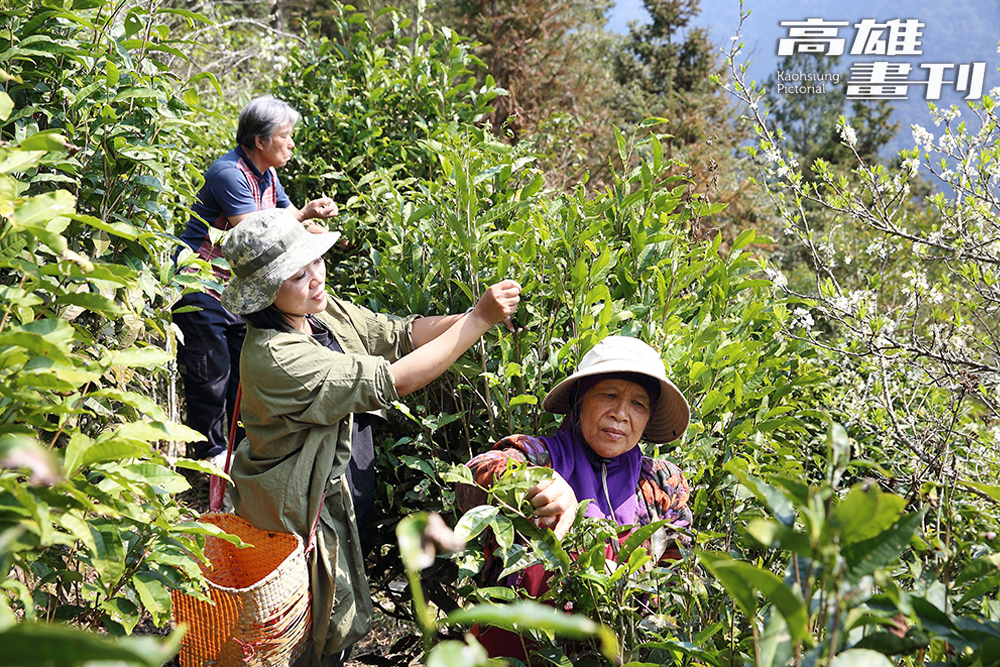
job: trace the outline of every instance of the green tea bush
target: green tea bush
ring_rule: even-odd
[[[181,145],[190,139],[192,108],[182,99],[179,83],[157,59],[178,49],[163,23],[174,18],[198,19],[189,11],[99,1],[4,3],[6,28],[0,35],[3,90],[0,94],[0,397],[0,557],[4,581],[0,586],[0,633],[5,651],[36,653],[39,665],[48,658],[81,662],[104,657],[151,665],[159,653],[145,648],[146,657],[105,649],[61,628],[21,627],[36,622],[69,622],[115,635],[130,634],[145,612],[162,628],[169,619],[171,589],[199,594],[202,577],[197,561],[206,532],[173,497],[189,486],[157,444],[198,439],[202,436],[172,421],[164,371],[173,364],[175,342],[169,326],[169,308],[186,286],[197,286],[196,277],[179,275],[172,262],[174,217],[185,214],[197,171],[185,161]],[[42,637],[59,638],[63,645],[38,645]]]
[[[303,112],[296,157],[282,176],[294,201],[332,194],[342,207],[338,225],[353,244],[333,259],[329,284],[349,298],[381,312],[438,314],[464,311],[492,281],[514,277],[525,289],[515,332],[494,329],[440,381],[412,395],[392,413],[379,450],[379,544],[369,564],[379,603],[405,601],[393,582],[407,574],[427,648],[438,631],[453,632],[474,620],[505,625],[524,613],[553,661],[770,665],[923,660],[985,665],[998,663],[996,519],[994,282],[988,220],[996,214],[996,109],[991,98],[975,109],[984,126],[975,134],[942,114],[946,137],[920,154],[928,163],[933,148],[958,163],[937,173],[963,196],[928,200],[943,222],[916,239],[893,224],[919,207],[903,205],[907,175],[859,164],[855,181],[822,170],[806,185],[789,162],[762,176],[786,187],[785,214],[798,223],[813,205],[856,216],[889,257],[918,248],[929,269],[895,292],[876,292],[905,271],[839,273],[824,259],[825,241],[796,226],[822,275],[815,294],[792,294],[763,254],[774,243],[745,228],[726,242],[712,227],[722,208],[694,195],[649,122],[613,139],[618,148],[606,189],[550,191],[530,149],[498,142],[480,122],[500,88],[475,85],[473,48],[450,31],[385,9],[381,31],[364,15],[337,5],[329,25],[337,38],[306,39],[290,51],[271,91]],[[175,346],[168,310],[185,289],[200,289],[200,274],[180,271],[170,260],[207,158],[222,153],[224,112],[206,113],[191,85],[216,83],[208,76],[180,82],[163,61],[184,56],[177,23],[204,21],[189,10],[101,0],[6,2],[9,30],[0,34],[0,481],[0,638],[14,657],[52,637],[53,660],[114,659],[151,665],[174,649],[176,637],[159,653],[142,644],[108,644],[53,623],[63,620],[116,635],[131,633],[144,614],[165,625],[172,589],[198,594],[201,578],[197,560],[205,531],[174,498],[188,486],[175,467],[204,468],[163,455],[159,443],[199,437],[176,423],[168,382]],[[453,515],[453,486],[468,459],[509,433],[549,434],[557,419],[539,409],[542,396],[599,340],[612,333],[638,336],[660,349],[670,374],[692,404],[692,424],[684,438],[669,448],[646,447],[681,464],[692,487],[692,547],[669,569],[650,562],[638,533],[621,568],[609,569],[602,553],[608,527],[581,522],[563,545],[522,519],[514,502]],[[474,543],[486,528],[503,535],[501,556],[514,568],[541,561],[557,576],[545,602],[574,605],[591,619],[564,618],[529,604],[490,608],[510,591],[476,591],[472,581],[483,560]],[[454,560],[438,559],[420,582],[413,561],[430,509],[444,513],[474,545]],[[471,643],[447,642],[427,658],[431,664],[472,664],[483,657]],[[536,470],[509,479],[512,499]],[[975,145],[979,163],[962,157],[961,147]],[[449,615],[434,623],[427,600]],[[207,266],[182,256],[181,269]],[[405,559],[394,548],[397,523]],[[555,635],[582,639],[569,647]],[[849,428],[829,426],[831,413]]]
[[[964,111],[931,109],[935,124],[945,128],[938,141],[923,127],[913,127],[916,146],[891,164],[873,164],[860,147],[857,133],[842,116],[837,129],[853,164],[836,166],[817,160],[807,178],[762,104],[763,92],[746,83],[745,68],[736,62],[743,45],[736,39],[728,59],[733,77],[727,85],[746,106],[746,119],[758,132],[759,144],[748,149],[758,163],[758,185],[767,193],[786,226],[784,233],[806,250],[807,261],[797,270],[811,279],[793,284],[773,269],[768,275],[795,306],[779,334],[809,344],[830,378],[815,394],[816,402],[847,427],[832,426],[824,450],[815,448],[805,478],[761,470],[738,457],[725,465],[751,500],[753,514],[741,518],[742,547],[727,554],[702,553],[701,560],[716,577],[749,623],[731,635],[758,664],[891,664],[888,655],[902,663],[1000,664],[1000,625],[996,542],[998,473],[994,428],[996,373],[993,221],[998,211],[996,168],[997,103],[990,95],[967,107],[974,123],[956,122]],[[946,191],[927,197],[921,171],[940,181]]]
[[[393,312],[443,313],[464,311],[484,285],[505,277],[517,279],[525,290],[514,334],[496,328],[437,385],[414,394],[401,409],[411,423],[384,443],[379,462],[388,525],[418,509],[451,512],[454,475],[448,472],[508,433],[548,433],[556,428],[556,418],[540,410],[541,397],[600,339],[612,333],[640,336],[661,350],[671,376],[692,402],[693,422],[685,438],[666,452],[652,448],[646,453],[669,455],[683,465],[692,484],[697,541],[729,548],[747,541],[736,517],[756,506],[723,466],[738,456],[755,471],[806,477],[825,416],[810,399],[824,375],[807,346],[781,334],[794,305],[775,294],[763,271],[768,263],[747,250],[757,239],[752,231],[743,232],[725,253],[719,236],[697,241],[691,232],[710,223],[714,208],[688,194],[683,180],[669,176],[660,138],[644,129],[631,138],[618,135],[621,164],[641,163],[628,173],[614,175],[614,185],[603,193],[589,194],[581,187],[567,193],[545,192],[531,155],[496,142],[482,129],[423,144],[437,155],[442,175],[434,180],[396,181],[391,168],[369,175],[365,188],[343,211],[360,227],[368,224],[377,241],[369,250],[371,276],[360,299],[371,308]],[[627,658],[640,659],[654,651],[686,651],[700,631],[723,621],[708,602],[720,600],[721,588],[709,593],[696,575],[694,558],[677,566],[680,573],[654,570],[627,594],[635,597],[654,581],[675,589],[661,598],[664,617],[684,618],[683,629],[671,633],[642,625],[643,613],[634,599],[617,598],[611,581],[593,617],[613,629]],[[461,572],[429,577],[426,586],[434,602],[448,611],[474,590],[466,578],[481,566],[481,553],[460,559]],[[382,559],[375,571],[383,587],[400,572]],[[580,550],[604,549],[598,532],[590,531]],[[559,572],[570,580],[582,561],[560,561]],[[479,528],[511,518],[493,513]],[[650,640],[664,645],[643,648]]]
[[[270,91],[296,108],[304,117],[296,129],[297,158],[283,170],[282,181],[294,201],[307,201],[322,193],[336,198],[342,204],[364,187],[363,177],[379,169],[391,169],[398,178],[433,178],[438,167],[435,155],[421,142],[478,122],[491,108],[488,103],[502,92],[490,79],[479,87],[470,68],[481,63],[470,45],[446,27],[434,27],[419,14],[411,19],[392,7],[383,9],[373,18],[348,6],[336,4],[326,26],[335,36],[316,39],[306,37],[303,45],[294,45],[284,54],[288,62],[273,83]]]

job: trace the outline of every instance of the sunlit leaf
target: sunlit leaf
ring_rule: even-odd
[[[735,560],[723,554],[705,551],[700,553],[699,557],[701,561],[719,580],[746,616],[751,619],[755,617],[758,607],[756,596],[757,591],[778,610],[784,617],[793,641],[812,641],[807,629],[808,615],[804,603],[774,574],[744,562]]]
[[[31,151],[65,151],[67,148],[67,142],[65,137],[56,130],[46,130],[33,134],[22,141],[18,144],[22,150]]]
[[[125,569],[125,548],[122,538],[122,534],[115,523],[107,520],[91,521],[90,525],[95,547],[91,556],[90,561],[104,585],[109,587],[117,585]]]
[[[779,522],[785,526],[793,526],[796,514],[795,506],[788,497],[773,486],[758,478],[752,476],[747,473],[744,467],[739,464],[739,459],[734,459],[724,464],[724,468],[739,479],[742,484],[762,503]]]
[[[169,493],[179,493],[189,488],[188,482],[179,474],[163,466],[149,462],[130,464],[124,469],[135,473],[137,481],[159,487]]]
[[[155,368],[160,367],[174,360],[176,355],[158,347],[150,346],[140,348],[131,348],[116,354],[110,360],[109,365],[119,365],[131,367],[146,368]]]
[[[53,485],[62,479],[57,461],[51,452],[40,444],[35,438],[23,435],[3,434],[0,438],[0,468],[16,469],[28,471],[30,483],[38,485]]]
[[[487,663],[488,655],[485,649],[472,638],[469,644],[452,640],[443,641],[434,647],[428,655],[425,664],[429,667],[476,667]]]
[[[160,625],[170,620],[171,598],[170,592],[161,581],[147,573],[141,572],[132,578],[131,584],[136,591],[143,606],[152,616],[155,624]]]
[[[456,525],[455,530],[456,535],[461,539],[465,541],[469,541],[479,535],[490,523],[497,515],[499,511],[497,507],[486,505],[482,505],[473,508],[463,515]]]
[[[99,608],[108,614],[103,619],[104,625],[110,629],[118,625],[127,633],[131,633],[140,620],[141,615],[139,606],[126,597],[121,596],[101,601]]]
[[[64,305],[73,305],[78,306],[92,312],[103,314],[111,318],[116,318],[122,316],[127,312],[125,308],[118,304],[113,300],[106,297],[100,294],[83,292],[66,293],[59,297],[59,302]]]
[[[791,637],[785,620],[782,614],[773,612],[761,637],[760,660],[755,667],[779,667],[788,664],[793,654]]]
[[[959,483],[965,486],[978,490],[985,494],[995,502],[1000,503],[1000,486],[990,485],[959,479]]]
[[[6,121],[9,117],[11,112],[13,111],[14,105],[13,101],[7,93],[3,91],[0,91],[0,121]]]
[[[37,164],[45,155],[45,151],[28,151],[17,150],[9,152],[5,155],[0,156],[0,174],[7,174],[25,170]]]
[[[740,233],[733,242],[732,245],[731,252],[736,252],[754,241],[756,237],[756,231],[752,228],[747,228]]]
[[[517,632],[537,630],[572,639],[582,639],[595,636],[600,639],[602,650],[606,657],[613,658],[617,653],[617,641],[614,635],[606,628],[583,616],[565,613],[545,605],[526,601],[507,605],[479,605],[450,613],[442,622],[446,625],[471,625],[477,623],[488,626],[498,627]]]
[[[499,546],[504,549],[510,549],[514,542],[515,532],[513,522],[503,515],[497,515],[491,523],[495,537]]]
[[[88,524],[81,518],[73,513],[65,513],[57,518],[57,522],[75,539],[83,543],[84,547],[92,551],[96,550],[96,545]]]
[[[629,560],[633,552],[637,549],[657,531],[663,528],[672,526],[672,522],[668,520],[659,520],[637,528],[632,532],[622,545],[617,557],[620,562]]]
[[[849,580],[855,581],[866,575],[895,563],[903,552],[907,548],[920,527],[925,510],[924,511],[907,514],[900,518],[895,525],[872,538],[845,546],[842,551],[847,567]]]
[[[75,200],[71,194],[63,190],[46,193],[28,198],[16,208],[10,220],[16,227],[34,229],[39,225],[54,218],[73,212],[75,204]]]
[[[34,623],[20,623],[0,633],[3,646],[3,664],[10,667],[37,667],[42,664],[51,667],[78,667],[82,662],[119,661],[125,664],[158,667],[176,654],[183,631],[175,631],[169,638],[135,637],[112,640],[92,632],[56,624]]]
[[[456,484],[462,483],[470,485],[475,485],[471,470],[465,465],[452,465],[449,470],[441,473],[441,479],[443,483]]]
[[[867,539],[883,531],[897,521],[906,503],[904,499],[896,495],[882,493],[875,484],[867,488],[862,485],[855,485],[833,512],[833,520],[840,526],[840,544],[849,544]]]
[[[830,667],[894,667],[894,663],[888,659],[885,655],[876,651],[865,649],[850,649],[836,655],[830,663]]]
[[[101,439],[112,437],[133,441],[148,442],[153,442],[161,440],[175,440],[183,442],[195,442],[205,440],[204,435],[185,425],[169,422],[136,421],[118,426],[113,434],[102,435]]]
[[[67,216],[71,219],[86,223],[90,226],[116,236],[130,240],[136,240],[141,234],[141,230],[132,225],[122,221],[110,222],[105,221],[93,216],[78,214],[72,214]]]

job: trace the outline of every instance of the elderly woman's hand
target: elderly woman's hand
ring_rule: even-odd
[[[300,213],[302,220],[313,219],[327,219],[338,215],[339,210],[334,200],[329,197],[322,197],[310,201],[302,208]]]
[[[553,470],[553,478],[541,482],[527,491],[527,497],[535,509],[534,514],[539,526],[551,528],[555,534],[560,540],[564,538],[574,521],[578,503],[575,493],[566,480],[558,473]]]
[[[520,298],[521,287],[515,280],[505,280],[491,286],[481,297],[473,310],[472,314],[479,317],[491,327],[500,322],[509,320],[510,316],[516,311]]]

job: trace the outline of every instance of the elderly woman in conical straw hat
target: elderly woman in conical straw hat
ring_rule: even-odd
[[[372,610],[351,489],[347,480],[352,464],[352,448],[362,439],[371,447],[370,417],[444,373],[457,358],[494,325],[508,319],[518,306],[520,286],[510,279],[491,286],[466,314],[401,318],[377,314],[326,293],[324,254],[339,237],[339,233],[308,233],[295,218],[279,208],[249,215],[223,239],[223,252],[235,276],[222,294],[223,305],[244,318],[249,326],[241,360],[242,418],[247,436],[237,449],[231,474],[235,484],[233,497],[236,513],[260,529],[297,532],[307,543],[315,526],[315,548],[310,555],[314,651],[307,651],[304,664],[342,665],[346,650],[367,632]]]
[[[679,467],[665,460],[644,456],[638,446],[641,439],[654,444],[666,444],[682,436],[688,426],[690,413],[686,399],[668,378],[660,353],[639,339],[623,336],[608,336],[586,353],[575,372],[559,383],[545,396],[542,405],[546,411],[565,415],[558,430],[550,436],[511,435],[498,442],[493,449],[473,458],[468,464],[478,485],[488,488],[506,471],[508,459],[553,469],[552,478],[527,491],[538,523],[562,538],[572,526],[579,501],[590,500],[585,516],[612,519],[619,525],[644,525],[666,518],[677,528],[689,526],[693,516],[687,506],[689,488]],[[491,627],[478,637],[493,657],[509,656],[525,660],[522,641],[507,632]],[[509,582],[536,596],[545,590],[547,576],[539,566],[514,575]],[[655,561],[679,556],[672,531],[661,529],[651,539],[650,552]],[[458,509],[465,511],[486,501],[486,494],[479,488],[461,484],[457,490]],[[486,581],[495,580],[502,564],[488,555],[482,575]]]

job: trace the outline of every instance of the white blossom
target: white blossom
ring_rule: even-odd
[[[850,313],[851,303],[847,296],[841,294],[834,298],[830,303],[833,309],[843,312]]]
[[[915,124],[911,126],[914,141],[918,147],[925,151],[933,150],[934,144],[934,135],[920,125]]]
[[[927,326],[927,334],[931,341],[931,349],[934,350],[939,348],[945,332],[945,325],[936,323],[932,323]]]
[[[929,288],[925,272],[914,269],[905,273],[903,277],[908,280],[913,289],[919,294],[926,293]]]
[[[938,141],[938,146],[939,150],[945,153],[952,153],[957,147],[958,143],[955,137],[949,133],[942,135]]]
[[[856,145],[857,141],[857,136],[855,131],[851,126],[845,123],[838,128],[841,136],[846,144],[852,147]]]
[[[776,288],[784,288],[787,284],[787,279],[780,270],[770,267],[765,268],[765,273]]]
[[[848,316],[856,316],[859,312],[862,306],[867,304],[871,300],[872,296],[870,292],[865,290],[857,290],[847,293],[841,293],[834,297],[829,303],[833,309]]]
[[[891,339],[897,328],[896,321],[882,317],[878,317],[875,322],[870,324],[874,338],[873,342],[876,346],[883,347],[892,347],[896,343]]]
[[[1000,178],[1000,162],[994,160],[989,166],[986,170],[986,177],[987,175],[991,184],[995,184]]]
[[[947,109],[937,109],[933,114],[935,121],[935,125],[939,125],[942,121],[947,123],[961,116],[961,111],[956,107],[952,107]]]
[[[978,167],[969,160],[965,160],[961,166],[961,174],[970,182],[974,182],[979,172]]]
[[[865,250],[866,254],[873,256],[876,256],[880,259],[884,259],[888,256],[887,245],[884,240],[879,240],[870,244]]]
[[[809,310],[800,307],[795,309],[793,313],[794,318],[792,322],[792,327],[800,327],[809,330],[814,326],[815,322]]]

